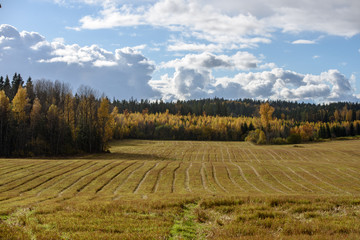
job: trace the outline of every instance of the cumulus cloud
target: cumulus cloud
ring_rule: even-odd
[[[111,96],[115,96],[119,98],[128,98],[132,97],[141,98],[147,98],[152,97],[156,94],[148,84],[155,67],[154,63],[148,60],[140,51],[144,46],[140,46],[133,48],[127,47],[111,52],[94,45],[90,46],[66,45],[63,40],[58,40],[49,43],[44,37],[37,33],[24,31],[20,32],[15,28],[9,25],[0,25],[0,69],[1,75],[7,74],[11,75],[16,72],[36,78],[48,78],[53,80],[57,79],[62,81],[69,82],[75,88],[82,84],[89,85]]]
[[[277,99],[296,101],[321,102],[340,101],[357,101],[351,83],[355,81],[354,75],[349,79],[347,78],[337,70],[329,70],[318,75],[306,74],[302,74],[280,68],[269,68],[272,70],[260,71],[264,66],[272,66],[275,64],[269,63],[262,64],[260,59],[247,52],[238,52],[232,56],[222,55],[217,55],[207,52],[200,54],[188,54],[181,58],[170,61],[162,64],[162,68],[175,69],[172,77],[167,74],[162,76],[160,80],[153,79],[149,83],[155,90],[160,91],[164,100],[203,98],[219,96],[229,98],[238,98]],[[255,70],[258,72],[240,72],[234,76],[224,77],[214,77],[212,72],[224,69],[231,69],[235,71],[244,71]]]
[[[83,16],[80,20],[80,25],[75,29],[99,29],[129,26],[149,25],[166,28],[170,30],[185,33],[189,36],[208,41],[211,44],[195,44],[191,43],[175,44],[169,46],[169,50],[174,51],[182,50],[199,51],[219,51],[219,48],[248,48],[255,47],[259,44],[271,42],[271,34],[278,30],[285,32],[297,33],[307,31],[313,31],[338,36],[351,37],[360,33],[360,16],[357,11],[360,7],[360,2],[356,0],[345,0],[340,2],[336,0],[302,1],[301,2],[282,0],[269,1],[265,0],[241,1],[227,0],[223,1],[211,0],[160,0],[147,2],[141,1],[136,4],[126,4],[122,1],[103,1],[103,9],[96,15]],[[317,41],[300,39],[293,42],[293,44],[313,44]],[[100,1],[92,0],[82,0],[91,4]]]
[[[225,55],[216,55],[209,52],[205,52],[200,54],[188,54],[181,59],[176,59],[163,64],[162,65],[163,68],[177,68],[181,67],[185,69],[214,69],[218,68],[222,69],[226,69],[247,70],[258,67],[258,65],[261,61],[252,54],[247,52],[238,52],[231,56]]]
[[[269,71],[258,72],[240,73],[232,77],[227,77],[217,78],[213,77],[210,69],[199,71],[192,69],[188,69],[180,67],[175,70],[174,76],[170,77],[168,75],[163,76],[161,80],[151,80],[150,85],[155,89],[161,92],[164,99],[168,100],[179,99],[206,98],[206,97],[225,96],[232,99],[243,98],[270,99],[274,100],[279,99],[295,101],[320,102],[343,101],[356,101],[360,100],[354,95],[350,82],[355,77],[347,78],[337,70],[330,70],[319,75],[302,74],[280,68],[276,68]],[[186,79],[183,83],[180,79]]]

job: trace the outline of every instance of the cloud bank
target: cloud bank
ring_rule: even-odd
[[[76,44],[70,45],[64,44],[63,40],[59,41],[48,42],[44,37],[37,33],[24,31],[20,32],[15,28],[9,25],[0,25],[0,71],[1,75],[9,74],[11,76],[16,72],[36,78],[47,78],[71,83],[72,86],[76,88],[82,84],[88,85],[99,90],[109,96],[114,96],[123,99],[132,97],[139,98],[148,98],[152,97],[156,94],[148,84],[155,67],[154,63],[148,60],[138,49],[127,47],[115,50],[115,52],[111,52],[101,48],[96,45],[82,47]]]
[[[266,71],[259,71],[262,66],[268,66],[272,64],[266,64],[260,65],[261,61],[256,58],[252,55],[246,52],[239,52],[232,56],[214,55],[209,53],[197,54],[189,54],[181,59],[177,59],[163,64],[163,67],[175,69],[173,75],[165,74],[158,80],[151,80],[150,85],[155,89],[160,92],[165,100],[186,99],[216,97],[224,97],[233,99],[244,98],[270,99],[274,100],[279,99],[295,101],[316,102],[347,101],[356,101],[360,100],[354,94],[354,90],[350,83],[355,81],[355,77],[353,74],[350,79],[347,78],[337,70],[329,70],[318,75],[302,74],[280,68],[276,68]],[[234,68],[237,70],[255,70],[258,72],[241,72],[232,77],[214,77],[213,72],[218,69],[227,69]]]

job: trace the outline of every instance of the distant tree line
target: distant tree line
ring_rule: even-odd
[[[122,114],[117,114],[114,120],[115,124],[114,133],[114,139],[125,139],[129,138],[138,139],[181,140],[206,140],[229,141],[249,141],[260,144],[276,144],[297,143],[313,141],[330,138],[342,137],[360,135],[360,121],[320,122],[298,122],[290,120],[279,119],[273,116],[274,108],[268,103],[264,103],[260,106],[259,113],[260,117],[233,117],[209,116],[205,114],[198,116],[194,114],[180,115],[182,114],[171,114],[168,110],[164,113],[149,113],[146,109],[142,112],[131,113],[125,109]]]
[[[292,102],[279,100],[275,101],[265,101],[249,99],[228,100],[221,98],[214,98],[212,99],[186,100],[186,101],[179,100],[174,102],[165,102],[161,100],[151,101],[143,99],[139,101],[135,99],[125,100],[121,100],[114,99],[111,104],[117,107],[120,113],[126,110],[130,112],[141,112],[146,109],[150,113],[164,113],[168,110],[169,114],[175,114],[186,115],[189,113],[198,116],[205,114],[209,116],[256,117],[260,117],[259,113],[260,105],[267,102],[275,109],[273,116],[279,119],[290,120],[301,122],[320,122],[349,121],[360,120],[360,103],[340,102],[325,104],[317,104]]]
[[[40,80],[33,83],[30,76],[25,84],[20,74],[15,73],[11,81],[7,75],[5,78],[0,77],[0,156],[28,156],[51,155],[60,155],[73,154],[81,152],[97,152],[106,150],[108,141],[112,136],[112,132],[113,116],[110,112],[110,103],[108,99],[104,98],[100,99],[96,97],[95,91],[88,87],[82,86],[74,96],[71,91],[69,85],[57,81],[53,82],[45,80]]]

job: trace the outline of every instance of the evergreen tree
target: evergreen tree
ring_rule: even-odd
[[[10,100],[10,96],[11,88],[10,81],[8,75],[6,75],[5,81],[3,89],[4,90],[7,97],[9,97],[9,101]]]
[[[26,83],[26,88],[28,97],[31,104],[32,104],[35,98],[34,86],[33,85],[31,77],[29,77]]]
[[[21,75],[16,73],[15,73],[13,77],[13,79],[11,85],[10,97],[9,97],[11,101],[12,101],[12,100],[17,93],[19,88],[19,87],[23,87],[24,81],[22,79]]]
[[[0,76],[0,91],[3,90],[4,90],[4,84],[5,84],[3,76]]]
[[[350,136],[354,136],[356,134],[354,124],[353,126],[353,122],[351,122],[349,128],[349,132]]]
[[[356,135],[360,135],[360,125],[358,121],[355,126],[356,134]]]

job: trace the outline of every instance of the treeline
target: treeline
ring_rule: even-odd
[[[168,110],[164,113],[149,113],[145,110],[141,113],[129,113],[126,109],[123,114],[118,114],[115,119],[114,139],[125,139],[129,138],[138,139],[184,140],[207,140],[230,141],[250,141],[260,144],[276,144],[297,143],[313,141],[330,138],[342,137],[360,135],[360,121],[320,122],[296,122],[292,120],[286,120],[273,117],[274,108],[267,104],[261,104],[259,111],[260,117],[229,117],[211,116],[205,115],[197,116],[193,114],[182,115],[178,114],[170,114]]]
[[[36,81],[34,85],[30,77],[25,84],[20,74],[14,74],[11,83],[7,75],[6,78],[0,77],[0,156],[28,156],[51,155],[62,155],[73,154],[81,152],[97,152],[106,150],[108,141],[112,136],[114,114],[110,114],[110,103],[106,98],[100,99],[96,97],[95,91],[88,87],[80,87],[77,93],[73,95],[69,85],[57,81],[53,82],[45,80]]]
[[[205,114],[209,116],[255,117],[259,117],[259,113],[260,105],[266,102],[264,101],[248,99],[228,100],[221,98],[215,98],[211,99],[205,99],[170,102],[158,101],[151,102],[147,100],[143,100],[137,101],[136,99],[124,100],[113,100],[112,104],[118,108],[120,113],[127,109],[130,112],[141,112],[146,109],[150,113],[164,113],[168,110],[170,114],[175,114],[186,115],[189,113],[198,116]],[[268,101],[275,109],[273,116],[279,119],[292,120],[300,122],[318,122],[349,121],[360,120],[360,103],[342,102],[323,104],[316,104],[292,102],[278,100],[276,101]]]

